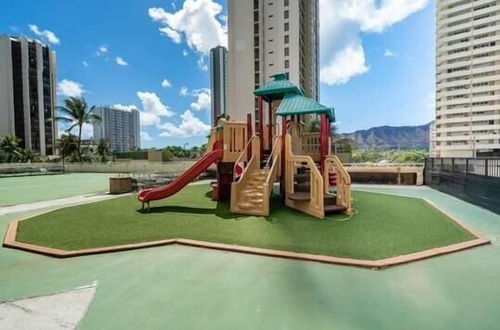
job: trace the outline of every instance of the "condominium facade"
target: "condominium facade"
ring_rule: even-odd
[[[210,75],[211,97],[212,126],[216,125],[216,118],[226,113],[227,103],[227,90],[228,52],[226,48],[221,46],[218,46],[210,50]]]
[[[437,0],[436,98],[436,156],[441,157],[467,157],[500,156],[500,0]]]
[[[37,40],[31,40],[24,37],[16,37],[4,35],[0,35],[0,138],[6,135],[14,135],[20,139],[22,148],[30,149],[36,154],[43,156],[54,155],[57,132],[57,125],[55,120],[56,80],[56,59],[55,52]]]
[[[319,96],[319,35],[318,0],[232,0],[228,2],[229,48],[229,64],[228,107],[227,112],[232,119],[245,121],[247,113],[254,113],[257,121],[259,117],[258,105],[253,93],[256,88],[266,82],[270,81],[273,74],[286,73],[289,80],[299,86],[307,96],[317,100]],[[268,113],[267,104],[263,108],[264,118]]]
[[[93,134],[94,140],[104,139],[108,142],[110,151],[115,152],[119,152],[128,151],[136,148],[140,148],[140,115],[139,111],[134,109],[130,110],[123,110],[110,107],[97,107],[94,113],[102,118],[102,120],[93,124]]]

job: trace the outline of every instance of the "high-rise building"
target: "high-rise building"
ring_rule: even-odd
[[[139,111],[134,109],[128,110],[117,109],[110,107],[97,107],[94,113],[100,117],[103,121],[93,124],[93,134],[94,140],[106,139],[109,144],[110,151],[117,152],[129,151],[135,148],[140,148],[140,116]]]
[[[438,157],[467,157],[500,156],[500,23],[500,0],[438,0],[437,4],[436,95],[436,153]]]
[[[429,126],[429,156],[432,157],[436,157],[436,126],[435,121],[432,121]]]
[[[319,96],[318,68],[319,42],[319,35],[318,0],[228,0],[229,49],[228,106],[227,112],[233,120],[246,120],[246,114],[255,111],[255,119],[258,120],[258,104],[252,92],[260,85],[271,80],[271,76],[280,73],[285,73],[291,82],[299,86],[307,96],[317,100]],[[263,110],[264,114],[268,114],[267,103]]]
[[[57,127],[54,118],[55,114],[56,86],[56,59],[55,54],[49,47],[36,40],[30,40],[24,37],[16,37],[0,35],[0,138],[6,135],[14,135],[21,140],[21,147],[32,150],[36,154],[43,155],[54,155]]]
[[[210,50],[210,71],[211,93],[211,104],[212,122],[212,126],[216,125],[215,119],[219,116],[226,113],[227,101],[227,52],[228,54],[226,47],[218,46]]]

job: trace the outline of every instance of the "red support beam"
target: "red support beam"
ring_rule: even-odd
[[[329,138],[328,118],[325,114],[321,114],[320,117],[320,162],[321,172],[323,175],[324,167],[324,162],[328,153],[327,148],[328,150],[328,136]]]
[[[264,133],[264,129],[263,110],[263,97],[260,96],[258,99],[259,113],[259,130],[260,144],[260,148],[261,158],[262,160],[263,151]]]
[[[268,132],[269,139],[268,140],[269,145],[268,146],[271,151],[273,146],[272,144],[273,144],[272,136],[273,138],[273,115],[272,102],[268,102],[269,109],[268,110],[268,114],[269,118],[268,123],[269,123]]]
[[[250,141],[251,138],[253,134],[252,121],[252,116],[249,112],[247,115],[247,142]],[[248,148],[247,153],[247,160],[248,162],[251,158],[252,154],[252,148]]]
[[[287,120],[286,116],[282,116],[281,133],[282,138],[281,153],[281,173],[280,186],[280,190],[283,200],[285,197],[285,169],[286,161],[285,157],[286,153],[285,150],[285,137],[287,133]]]

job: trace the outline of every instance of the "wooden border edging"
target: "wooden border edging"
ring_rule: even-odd
[[[451,253],[491,243],[489,239],[467,224],[436,205],[434,202],[422,197],[409,197],[423,200],[452,220],[459,226],[477,238],[469,241],[468,241],[430,249],[404,255],[377,260],[357,259],[328,256],[262,248],[228,244],[203,241],[181,238],[174,238],[147,242],[135,243],[104,247],[75,250],[65,250],[37,245],[29,243],[20,242],[16,240],[19,221],[20,222],[33,217],[54,211],[54,209],[50,210],[18,220],[14,220],[8,225],[3,243],[3,247],[13,248],[59,258],[64,258],[104,253],[117,252],[150,247],[156,247],[174,244],[250,254],[266,256],[344,265],[378,269]],[[74,205],[57,208],[58,209],[74,206]]]
[[[13,248],[45,255],[53,257],[64,258],[104,253],[124,251],[149,247],[154,247],[175,244],[220,250],[267,256],[335,264],[354,266],[377,269],[406,263],[436,256],[447,254],[490,243],[487,238],[481,237],[474,240],[426,250],[409,254],[378,260],[368,260],[336,257],[261,248],[210,242],[179,238],[170,239],[148,242],[120,245],[107,247],[72,250],[68,251],[55,248],[45,247],[16,241],[17,228],[20,220],[16,220],[9,224],[3,244],[4,247]]]

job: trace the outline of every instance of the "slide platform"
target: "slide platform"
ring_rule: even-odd
[[[173,181],[162,187],[147,189],[140,191],[138,198],[139,201],[145,203],[170,197],[178,192],[204,172],[214,163],[222,159],[223,157],[223,152],[221,143],[218,141],[214,143],[214,150],[209,152],[204,155],[194,164],[182,174]]]

